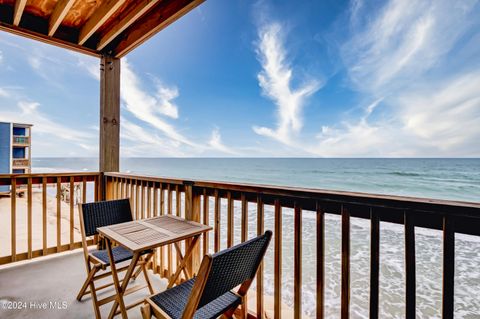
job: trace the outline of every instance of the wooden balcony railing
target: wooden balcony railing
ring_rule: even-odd
[[[205,234],[200,250],[196,252],[192,266],[195,270],[203,253],[220,251],[222,241],[226,240],[227,247],[233,246],[236,235],[244,242],[249,234],[249,218],[257,218],[255,234],[263,233],[265,226],[264,205],[272,205],[274,209],[273,223],[274,239],[274,318],[281,318],[282,296],[282,247],[284,243],[282,222],[286,208],[294,212],[294,234],[293,238],[294,256],[294,318],[302,318],[302,214],[305,210],[316,212],[316,261],[317,282],[316,287],[316,318],[323,318],[325,307],[324,295],[325,291],[325,214],[341,215],[341,319],[350,318],[350,221],[352,217],[370,220],[371,229],[370,252],[370,318],[379,318],[379,294],[380,222],[403,224],[405,234],[406,318],[415,318],[416,298],[415,227],[424,227],[443,231],[443,283],[442,306],[443,318],[453,318],[454,302],[455,232],[480,236],[480,203],[471,203],[392,196],[298,188],[201,181],[191,181],[114,173],[107,173],[105,177],[107,198],[131,197],[136,218],[143,218],[172,213],[207,224],[213,220],[213,247],[210,247],[209,234]],[[170,247],[157,253],[154,260],[153,270],[163,276],[170,276],[175,266],[175,258]],[[264,313],[264,275],[262,266],[257,276],[255,313],[262,317]],[[226,201],[226,222],[222,221],[221,201]],[[240,234],[235,234],[234,220],[241,221]],[[249,203],[254,203],[256,216],[249,216]],[[240,209],[234,210],[235,203],[240,203]],[[213,210],[210,204],[213,198]]]
[[[10,232],[0,234],[5,240],[0,240],[0,265],[13,262],[75,249],[81,247],[81,241],[78,223],[78,216],[76,203],[97,200],[99,199],[99,189],[100,173],[63,173],[61,174],[44,174],[0,175],[0,190],[10,192],[10,214],[2,215],[1,223],[10,224]],[[56,227],[47,227],[52,224]]]
[[[17,167],[28,167],[29,165],[29,160],[27,159],[13,159],[13,161],[12,165],[14,168]]]
[[[380,236],[381,223],[403,224],[405,248],[405,318],[415,318],[416,305],[416,278],[415,227],[423,227],[443,231],[443,277],[442,308],[443,318],[454,318],[455,233],[459,233],[480,236],[480,203],[471,203],[310,189],[174,179],[115,173],[67,173],[52,174],[0,175],[0,187],[10,187],[11,215],[1,223],[10,223],[10,240],[0,242],[0,252],[8,250],[8,254],[0,254],[0,264],[71,250],[81,246],[78,228],[78,214],[75,203],[102,199],[131,198],[134,218],[146,218],[166,214],[173,214],[214,226],[211,234],[205,234],[188,267],[195,272],[204,254],[218,251],[263,232],[268,227],[274,231],[274,240],[265,260],[258,273],[255,288],[249,296],[255,295],[256,309],[249,309],[252,315],[263,319],[267,305],[265,291],[273,296],[273,314],[275,318],[282,318],[282,284],[287,273],[283,269],[287,261],[293,263],[293,296],[292,301],[294,318],[302,318],[302,263],[304,255],[302,243],[305,239],[304,226],[307,210],[314,213],[315,244],[315,257],[310,261],[316,270],[316,313],[312,315],[324,319],[326,282],[325,269],[325,216],[336,215],[340,217],[341,227],[341,319],[350,318],[350,294],[351,218],[369,220],[370,228],[370,277],[369,308],[370,318],[379,318]],[[170,277],[176,269],[178,261],[175,250],[170,247],[165,247],[157,251],[150,267],[162,277]],[[26,208],[26,235],[18,226],[22,206]],[[293,258],[281,255],[286,245],[293,245]],[[267,289],[265,276],[273,275],[273,290]],[[25,189],[26,199],[13,196],[19,188]],[[293,225],[293,237],[284,230]],[[265,267],[273,269],[272,273],[264,273]],[[47,227],[53,223],[56,227]],[[19,201],[26,201],[24,206]]]
[[[30,144],[30,137],[28,136],[15,136],[14,134],[12,141],[13,145],[16,145],[25,146]]]

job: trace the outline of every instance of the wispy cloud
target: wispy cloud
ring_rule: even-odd
[[[10,94],[9,93],[6,89],[0,87],[0,97],[9,97]]]
[[[76,64],[79,68],[87,71],[88,72],[89,76],[98,81],[100,80],[100,67],[99,62],[97,59],[93,59],[89,57],[83,56],[81,56],[76,54],[75,56],[77,60],[77,64]]]
[[[168,121],[178,120],[180,116],[179,107],[174,100],[179,97],[179,91],[177,87],[172,85],[167,85],[152,74],[148,77],[153,83],[155,88],[152,92],[145,84],[142,78],[125,57],[122,61],[121,80],[121,97],[124,108],[128,113],[123,114],[121,121],[121,139],[126,142],[122,145],[122,156],[197,156],[204,155],[211,156],[213,151],[218,155],[236,155],[235,151],[222,143],[218,127],[213,130],[211,140],[207,142],[196,142],[181,133],[175,124]],[[94,78],[98,80],[100,76],[97,64],[90,60],[79,58],[77,65],[86,70]]]
[[[54,55],[52,56],[56,48],[52,48],[44,46],[33,46],[29,48],[23,48],[28,64],[34,72],[36,74],[45,80],[45,83],[59,88],[63,88],[65,84],[63,80],[63,76],[68,68],[73,64],[71,60],[56,59]]]
[[[318,137],[318,145],[312,146],[311,151],[323,156],[480,156],[480,151],[476,145],[480,137],[480,127],[474,123],[480,123],[480,67],[478,58],[480,51],[479,45],[462,47],[463,43],[470,43],[470,39],[478,39],[480,22],[471,18],[479,13],[473,1],[432,1],[410,2],[390,0],[384,7],[373,14],[364,11],[357,1],[352,1],[350,11],[352,15],[369,14],[369,22],[362,27],[352,28],[353,33],[340,50],[353,89],[359,92],[364,100],[380,101],[369,111],[368,106],[359,118],[350,118],[337,125],[323,127]],[[465,58],[460,65],[456,57],[460,55]],[[372,111],[378,112],[383,116],[371,117]],[[351,17],[350,21],[358,21],[357,17]]]
[[[191,147],[198,147],[198,145],[179,133],[174,126],[166,121],[162,116],[174,116],[178,117],[178,113],[177,108],[173,101],[178,95],[178,90],[174,87],[164,87],[157,83],[157,90],[156,95],[149,94],[148,91],[142,88],[141,82],[126,59],[122,60],[121,85],[121,97],[126,109],[138,119],[150,125],[175,141]]]
[[[480,154],[477,146],[480,139],[480,95],[480,68],[476,71],[449,78],[433,85],[421,86],[400,97],[394,102],[398,107],[397,113],[403,124],[403,128],[429,144],[437,147],[440,152],[445,152],[452,157],[457,153],[473,156]]]
[[[357,21],[356,15],[369,15],[369,21],[361,28],[357,25],[348,41],[341,47],[341,53],[351,80],[357,89],[375,93],[393,90],[405,85],[437,66],[439,62],[443,60],[462,35],[472,27],[470,14],[475,5],[475,1],[460,1],[454,2],[446,0],[432,1],[406,1],[390,0],[381,8],[374,15],[358,6],[358,1],[351,1],[351,11],[352,21]]]
[[[222,141],[221,135],[219,129],[215,128],[212,132],[210,140],[208,144],[213,150],[222,152],[222,153],[230,155],[239,155],[241,154],[237,151],[225,145]]]
[[[61,154],[50,149],[51,153],[45,153],[41,150],[41,146],[49,144],[53,145],[56,143],[66,143],[70,146],[74,145],[84,150],[74,155],[78,156],[87,154],[91,156],[96,154],[98,151],[95,146],[98,133],[87,130],[76,130],[61,124],[59,120],[54,119],[41,111],[41,106],[38,102],[23,100],[18,100],[16,107],[11,107],[6,112],[0,108],[0,117],[2,121],[33,124],[36,141],[33,147],[33,153],[37,156],[57,156]]]
[[[121,155],[129,157],[141,156],[145,157],[152,156],[186,156],[179,143],[172,140],[163,138],[151,130],[148,130],[141,126],[127,120],[126,118],[122,117],[121,122],[121,141],[122,139]]]
[[[307,98],[317,91],[320,87],[319,81],[310,79],[304,81],[304,83],[297,88],[292,88],[292,79],[293,69],[287,59],[287,53],[284,46],[283,31],[279,23],[270,23],[260,27],[258,35],[259,39],[257,49],[258,58],[262,66],[262,70],[258,75],[259,84],[262,89],[262,93],[276,104],[277,122],[277,126],[275,129],[255,126],[253,129],[257,134],[273,138],[284,144],[293,145],[295,135],[299,133],[303,125],[302,110],[306,102]]]

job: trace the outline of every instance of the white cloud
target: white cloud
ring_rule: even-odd
[[[36,70],[40,70],[42,65],[42,63],[39,56],[33,55],[31,56],[29,56],[27,60],[28,60],[29,65],[34,69]]]
[[[213,139],[210,145],[208,138],[197,142],[184,135],[174,120],[178,120],[180,116],[179,108],[175,101],[180,92],[176,86],[165,84],[153,76],[150,77],[151,83],[142,83],[143,77],[136,72],[126,59],[122,59],[121,82],[121,93],[122,109],[121,130],[122,156],[206,156],[231,154],[235,153],[222,143],[218,131],[213,135],[218,136],[218,140]],[[26,95],[27,91],[22,88],[8,86],[0,88],[0,119],[18,122],[29,122],[34,124],[35,143],[34,156],[87,155],[95,155],[98,151],[98,127],[87,126],[76,130],[56,118],[54,113],[46,113],[39,103],[31,102],[37,99]],[[35,42],[22,41],[19,46],[17,37],[0,37],[0,42],[19,53],[19,61],[35,74],[47,80],[48,85],[54,85],[60,88],[68,89],[64,80],[67,72],[84,71],[75,73],[88,76],[99,82],[100,76],[99,59],[83,56],[69,51],[65,54],[58,54],[58,49]],[[58,144],[68,144],[70,147],[58,148]]]
[[[168,87],[164,85],[157,81],[157,90],[156,95],[158,103],[161,107],[159,109],[160,113],[171,118],[176,119],[179,117],[178,112],[178,107],[172,101],[179,96],[178,87]]]
[[[121,155],[129,157],[140,156],[186,156],[184,152],[180,147],[180,143],[170,139],[166,139],[159,136],[152,131],[133,123],[122,117],[121,122],[121,138],[122,144],[121,151]]]
[[[454,2],[449,0],[427,1],[412,1],[392,0],[387,2],[363,29],[353,29],[354,33],[351,37],[341,48],[341,53],[352,81],[356,88],[362,91],[368,91],[375,94],[393,90],[407,84],[413,79],[420,76],[438,64],[452,48],[456,42],[466,31],[472,27],[468,14],[474,5],[473,1]],[[372,14],[358,9],[357,1],[353,1],[351,10],[352,16],[360,14]]]
[[[222,144],[218,129],[213,130],[211,140],[206,144],[196,143],[179,132],[175,125],[169,123],[166,118],[179,119],[178,107],[173,101],[180,95],[177,86],[167,86],[152,75],[156,90],[151,94],[143,85],[140,77],[135,71],[126,58],[121,61],[122,68],[121,73],[121,98],[125,108],[129,113],[123,115],[121,121],[121,139],[126,142],[122,145],[122,156],[188,156],[205,154],[210,157],[212,151],[218,151],[220,155],[236,155],[235,151]],[[78,57],[78,66],[88,71],[91,77],[99,80],[100,76],[97,61]],[[131,115],[143,124],[138,125],[127,119],[127,115]]]
[[[4,88],[0,88],[0,97],[8,97],[10,96],[9,92],[5,89]]]
[[[479,21],[470,18],[476,14],[473,1],[433,1],[409,2],[392,0],[385,4],[384,8],[369,18],[369,23],[363,28],[351,28],[354,32],[351,37],[341,48],[341,53],[351,81],[353,89],[361,93],[363,99],[375,100],[372,107],[367,107],[358,119],[348,119],[338,125],[323,127],[318,137],[318,144],[310,147],[311,151],[323,156],[480,156],[478,145],[480,138],[480,77],[478,35]],[[366,14],[369,12],[360,12],[356,2],[352,2],[351,14]],[[459,49],[463,43],[470,43],[469,37],[477,40],[477,46],[469,45]],[[458,64],[457,56],[467,57]],[[370,117],[376,111],[382,116]],[[350,21],[359,21],[353,16]]]
[[[218,128],[215,128],[212,132],[212,134],[209,143],[208,143],[210,147],[214,150],[216,150],[226,154],[233,155],[239,155],[239,153],[231,148],[223,144],[220,132]]]
[[[277,116],[278,120],[276,129],[264,127],[253,127],[254,131],[258,134],[273,138],[285,144],[293,145],[295,135],[299,133],[303,125],[302,110],[308,97],[317,91],[320,87],[320,83],[315,80],[308,80],[296,89],[292,88],[292,76],[293,70],[286,58],[286,51],[284,47],[282,36],[282,29],[279,23],[270,23],[260,28],[259,33],[259,41],[257,49],[258,58],[262,66],[262,70],[258,75],[258,81],[264,95],[271,99],[277,106]]]
[[[71,61],[56,58],[56,52],[59,49],[46,46],[33,46],[22,48],[22,50],[28,63],[34,72],[45,80],[49,84],[61,88],[63,88],[65,84],[63,81],[62,76],[67,68],[71,65]]]
[[[79,152],[75,155],[95,155],[98,151],[95,146],[98,133],[81,130],[76,130],[64,125],[60,124],[60,120],[53,119],[41,111],[41,107],[39,103],[25,100],[18,100],[16,107],[12,107],[7,111],[0,111],[0,117],[2,121],[33,124],[34,127],[33,131],[36,139],[32,153],[36,156],[57,156],[63,154],[58,151],[58,145],[62,143],[66,143],[70,146],[78,146],[84,150]],[[41,145],[51,145],[49,150],[42,150]]]
[[[142,88],[140,80],[134,72],[127,60],[123,58],[122,62],[121,83],[121,97],[125,105],[126,109],[138,119],[149,124],[173,140],[191,147],[200,147],[178,132],[175,127],[167,122],[162,116],[169,116],[176,115],[178,118],[177,106],[171,101],[178,96],[178,92],[176,88],[166,87],[157,84],[157,93],[155,96],[150,94]]]
[[[100,64],[99,60],[94,58],[88,57],[82,55],[74,54],[77,59],[77,66],[82,69],[86,70],[90,76],[94,79],[98,81],[100,80]]]
[[[456,155],[451,151],[457,151],[469,155],[480,154],[478,147],[478,142],[480,138],[480,69],[472,73],[463,74],[444,81],[440,84],[417,89],[398,98],[398,115],[402,122],[405,129],[432,145],[436,145],[440,151],[444,151],[451,155]],[[469,146],[474,147],[469,150]]]
[[[1,50],[0,51],[0,65],[3,61],[3,54]]]
[[[476,157],[480,156],[478,145],[480,137],[480,94],[480,71],[445,80],[441,84],[427,85],[409,92],[405,91],[403,95],[392,103],[395,107],[390,117],[379,120],[370,120],[371,107],[365,108],[364,115],[357,120],[349,120],[336,127],[323,127],[318,137],[318,144],[310,148],[310,152],[323,156],[376,156],[399,157],[425,156],[446,157],[467,156]]]

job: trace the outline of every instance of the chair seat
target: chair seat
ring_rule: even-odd
[[[121,246],[115,246],[117,247],[112,247],[112,251],[114,258],[115,264],[124,261],[131,259],[132,259],[133,255],[133,253],[129,250]],[[105,264],[110,266],[110,261],[107,250],[96,250],[89,253],[94,256]]]
[[[187,303],[193,286],[195,281],[195,277],[181,284],[151,297],[150,298],[154,303],[174,319],[181,318],[184,310]],[[241,302],[241,298],[237,295],[230,291],[197,310],[194,316],[195,319],[205,319],[216,318],[232,307],[238,306]]]

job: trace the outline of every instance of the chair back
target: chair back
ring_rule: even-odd
[[[128,198],[126,199],[112,200],[81,204],[80,214],[82,214],[81,219],[83,222],[83,228],[86,236],[89,237],[97,234],[97,228],[110,225],[131,221],[133,220],[131,210],[130,202]]]
[[[197,309],[202,307],[212,301],[241,284],[249,279],[253,279],[267,249],[272,236],[272,231],[266,231],[265,234],[230,248],[217,253],[212,256],[212,263]]]

